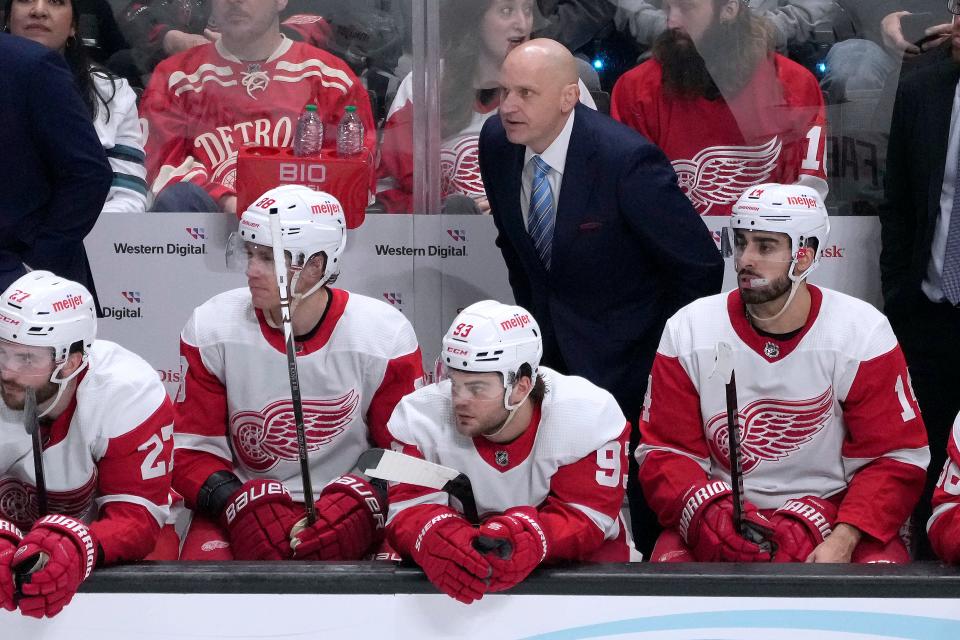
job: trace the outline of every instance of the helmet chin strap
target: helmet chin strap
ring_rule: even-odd
[[[752,307],[757,305],[745,305],[748,312],[753,319],[764,322],[770,322],[775,320],[785,313],[794,298],[799,287],[800,283],[804,281],[812,270],[812,266],[798,276],[793,274],[797,264],[797,258],[794,258],[791,263],[788,276],[791,281],[791,287],[789,295],[781,309],[773,315],[768,317],[764,317],[757,315]]]
[[[47,416],[58,404],[69,382],[78,376],[89,365],[88,357],[84,354],[81,364],[75,371],[65,378],[58,378],[59,374],[67,362],[67,358],[58,364],[52,373],[49,381],[58,385],[58,390],[56,394],[42,412],[37,415],[38,419]]]
[[[326,276],[304,293],[292,293],[290,304],[290,312],[291,320],[296,309],[302,301],[304,299],[320,290],[329,280],[331,276]],[[290,283],[290,288],[291,292],[295,291],[301,274],[303,270],[295,270]],[[275,329],[281,329],[282,325],[277,323],[273,318],[271,314],[264,314],[268,326]]]
[[[495,432],[482,434],[485,438],[490,439],[502,433],[510,423],[518,411],[528,399],[535,385],[531,385],[530,391],[518,402],[512,405],[509,404],[509,396],[513,389],[512,383],[509,388],[505,390],[504,403],[504,407],[509,410],[508,416],[500,427]]]

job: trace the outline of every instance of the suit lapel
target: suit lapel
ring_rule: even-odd
[[[590,193],[589,185],[596,183],[592,175],[595,168],[591,166],[590,160],[594,152],[593,132],[588,119],[593,115],[588,108],[578,104],[576,108],[576,115],[571,133],[558,202],[553,241],[553,256],[562,255],[563,247],[573,240],[576,230],[576,225],[583,220],[583,214],[586,210]]]
[[[931,233],[939,214],[940,202],[949,138],[949,133],[953,102],[960,72],[951,58],[947,58],[938,62],[938,69],[929,99],[926,103],[928,116],[923,124],[927,138],[925,142],[929,145],[925,153],[931,160],[928,188],[928,229]]]

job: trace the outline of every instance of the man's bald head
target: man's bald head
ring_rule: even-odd
[[[503,94],[500,109],[500,115],[509,140],[514,143],[527,145],[537,153],[541,153],[555,139],[562,129],[579,98],[578,78],[576,61],[570,52],[558,42],[547,39],[536,39],[520,45],[508,54],[501,69],[501,83]]]

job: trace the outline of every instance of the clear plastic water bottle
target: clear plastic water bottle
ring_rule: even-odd
[[[364,149],[364,141],[365,133],[364,126],[359,116],[356,112],[356,107],[352,105],[345,107],[345,113],[338,126],[337,145],[337,151],[339,156],[346,157],[357,155],[361,153]]]
[[[321,151],[324,135],[324,125],[319,115],[317,106],[313,104],[308,104],[298,120],[293,147],[295,156],[309,156],[317,154]]]

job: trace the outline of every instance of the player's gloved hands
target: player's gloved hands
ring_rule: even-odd
[[[290,546],[290,532],[296,522],[303,517],[303,509],[293,501],[287,488],[278,480],[254,479],[245,483],[230,499],[221,516],[221,524],[227,530],[235,560],[279,560],[292,558],[292,550]]]
[[[25,577],[21,588],[22,596],[19,601],[19,607],[23,615],[39,618],[46,616],[52,617],[61,611],[71,600],[81,584],[91,573],[96,563],[98,545],[94,535],[84,523],[64,515],[48,515],[37,521],[31,530],[23,539],[14,555],[13,564],[15,570],[35,569]]]
[[[365,479],[356,475],[348,474],[337,479],[323,489],[316,504],[317,520],[314,525],[307,527],[305,518],[294,527],[295,534],[290,542],[295,558],[325,560],[360,560],[368,550],[383,539],[387,507],[386,494]]]
[[[479,532],[482,540],[498,543],[485,557],[493,568],[488,591],[493,592],[509,589],[520,582],[546,558],[548,550],[547,538],[540,524],[536,510],[529,507],[518,507],[508,510],[505,514],[488,518],[481,526]]]
[[[945,562],[955,565],[960,565],[960,508],[954,507],[944,512],[935,519],[929,529],[928,534],[931,545],[937,556]]]
[[[417,536],[411,555],[432,583],[442,592],[463,603],[468,604],[481,598],[486,591],[493,570],[489,561],[473,547],[480,533],[461,516],[451,510],[443,510],[427,520]]]
[[[773,529],[772,540],[776,546],[774,562],[805,562],[810,553],[830,534],[837,515],[837,507],[829,501],[812,496],[789,500],[774,512],[770,519]]]
[[[690,486],[681,499],[682,513],[678,531],[697,560],[703,562],[770,562],[771,553],[759,544],[741,536],[734,523],[732,489],[728,483],[718,480],[707,480]],[[772,529],[771,524],[751,503],[743,501],[743,519],[759,534],[768,539]]]
[[[15,595],[15,586],[12,569],[12,565],[14,554],[21,541],[23,536],[21,531],[9,521],[0,519],[0,608],[10,611],[16,610]]]

